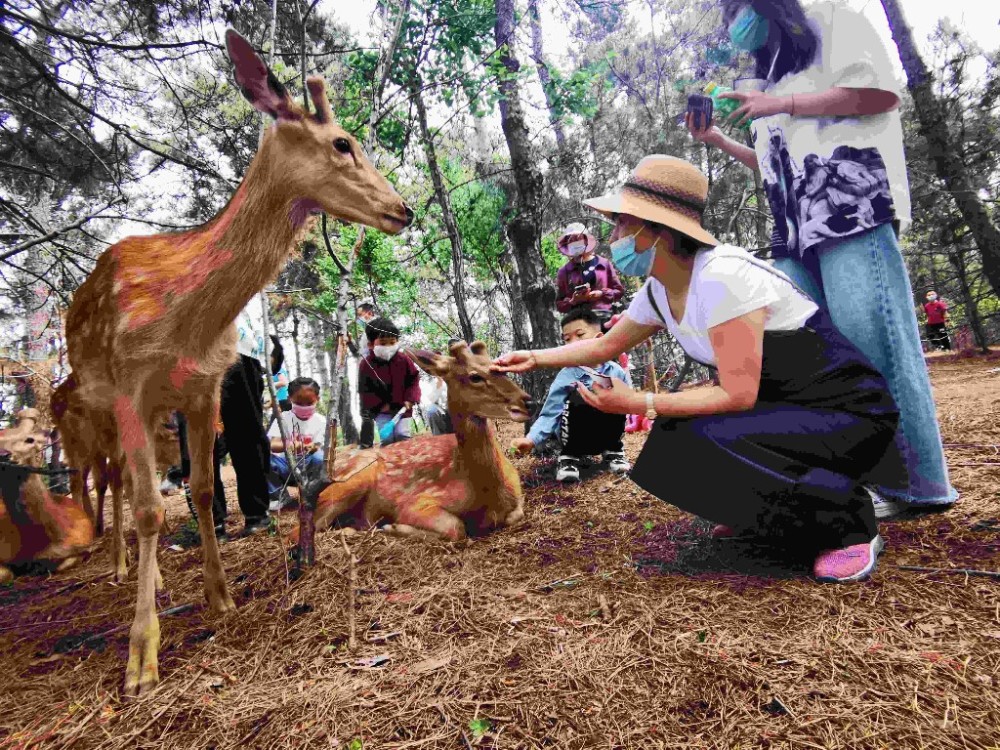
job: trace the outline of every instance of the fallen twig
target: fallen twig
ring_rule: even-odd
[[[943,573],[962,574],[970,576],[979,576],[1000,579],[1000,572],[969,569],[949,569],[902,565],[897,565],[897,569],[921,572],[934,573]]]
[[[343,534],[340,537],[341,544],[348,557],[349,567],[348,615],[349,623],[349,633],[348,648],[352,651],[356,650],[357,645],[356,632],[356,618],[355,605],[357,581],[356,561],[347,543]]]

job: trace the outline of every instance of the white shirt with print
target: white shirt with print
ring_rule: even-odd
[[[717,359],[708,333],[711,328],[761,308],[766,308],[764,331],[799,329],[818,309],[815,303],[796,288],[787,276],[751,255],[744,249],[729,245],[721,245],[713,249],[699,251],[695,257],[684,313],[680,321],[676,321],[670,311],[665,287],[651,276],[634,297],[626,313],[635,323],[667,329],[690,356],[704,364],[717,366]],[[648,289],[651,289],[656,305],[665,319],[661,319],[650,302]]]
[[[775,256],[801,257],[804,252],[827,240],[850,236],[897,219],[904,232],[911,222],[911,207],[899,108],[882,114],[859,117],[793,117],[786,113],[754,119],[751,130],[767,196],[776,223],[773,241]],[[867,18],[837,0],[824,0],[805,7],[807,18],[821,41],[815,64],[800,73],[788,74],[767,90],[775,96],[824,92],[833,87],[882,89],[900,95],[899,86],[892,67],[890,53]]]
[[[291,411],[281,413],[281,418],[284,423],[286,433],[291,440],[298,435],[310,437],[313,444],[318,445],[320,449],[324,448],[326,435],[327,419],[316,411],[308,420],[301,420]],[[268,433],[269,438],[281,438],[278,423],[274,421]]]
[[[236,320],[237,328],[237,348],[239,354],[257,359],[263,363],[265,342],[261,333],[257,330],[256,325],[248,310],[251,305],[259,305],[259,301],[256,295],[240,313]]]

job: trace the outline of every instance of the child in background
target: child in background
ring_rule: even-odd
[[[608,468],[614,473],[625,474],[631,467],[625,457],[622,440],[626,419],[625,415],[604,413],[586,404],[579,395],[575,384],[579,382],[590,388],[593,377],[579,367],[567,367],[560,370],[552,384],[538,418],[526,437],[514,439],[511,446],[520,453],[527,453],[558,433],[561,450],[557,465],[556,480],[562,482],[579,481],[579,463],[583,456],[601,454]],[[561,319],[564,344],[603,336],[600,317],[595,311],[584,308],[574,308]],[[630,383],[630,377],[617,361],[608,361],[596,368],[598,373]]]
[[[288,386],[291,411],[281,413],[286,435],[292,444],[291,449],[300,471],[304,472],[309,465],[322,463],[328,420],[316,411],[321,389],[316,381],[307,377],[299,377],[290,382]],[[291,473],[281,436],[279,425],[275,421],[267,434],[270,439],[270,473],[268,480],[271,512],[278,511],[289,504],[290,499],[284,487]]]
[[[405,409],[403,416],[396,424],[391,435],[381,441],[382,446],[411,438],[412,407],[419,402],[421,396],[418,370],[408,356],[399,352],[399,330],[389,319],[379,317],[371,321],[364,331],[372,351],[361,361],[358,386],[363,418],[369,418],[363,423],[360,444],[361,448],[370,448],[374,443],[374,430],[381,430],[401,409]]]

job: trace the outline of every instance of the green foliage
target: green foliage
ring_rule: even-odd
[[[567,258],[560,253],[557,247],[557,241],[559,233],[543,236],[541,244],[542,254],[546,265],[546,269],[553,278],[555,278],[560,268],[567,262]]]
[[[487,718],[480,718],[469,721],[469,727],[470,731],[473,735],[473,738],[477,740],[491,730],[491,721]]]

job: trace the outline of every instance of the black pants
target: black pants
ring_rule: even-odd
[[[926,326],[926,334],[930,344],[933,347],[945,350],[952,350],[945,323],[940,323],[934,324],[928,323]]]
[[[844,412],[765,402],[746,412],[681,419],[657,419],[631,478],[648,491],[682,509],[738,530],[754,529],[791,546],[821,550],[868,542],[878,533],[871,499],[860,483],[892,443],[896,422],[894,417],[872,418]]]
[[[237,478],[237,493],[240,509],[248,523],[266,517],[269,500],[265,473],[269,470],[269,444],[262,426],[263,371],[259,361],[251,357],[241,355],[240,360],[228,369],[222,381],[220,413],[225,428],[221,439],[217,437],[213,453],[215,478],[215,489],[213,503],[213,517],[216,525],[224,523],[227,511],[224,486],[221,477],[221,458],[226,452],[230,455]]]
[[[624,449],[622,441],[626,422],[626,415],[604,413],[589,405],[574,391],[567,400],[563,413],[560,426],[561,455],[578,458],[607,452],[622,453]]]

